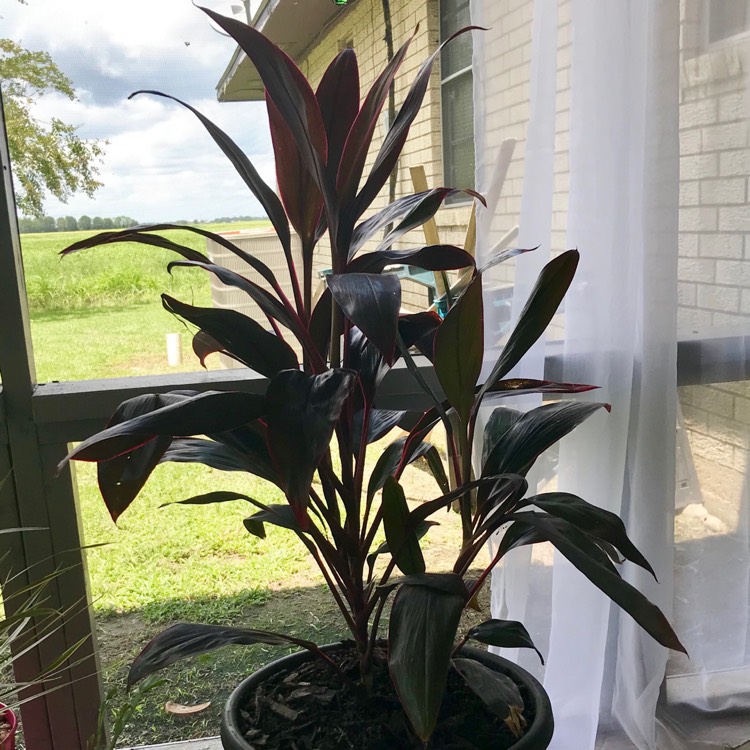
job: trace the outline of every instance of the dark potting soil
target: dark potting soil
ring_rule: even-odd
[[[352,646],[329,653],[351,679],[353,684],[345,685],[333,669],[316,659],[292,671],[279,672],[264,682],[241,710],[241,729],[251,747],[262,750],[424,750],[424,746],[412,731],[408,719],[401,708],[391,682],[384,652],[377,653],[374,667],[372,695],[368,696],[357,686],[358,664]],[[502,720],[492,714],[481,700],[465,684],[461,677],[451,670],[449,674],[446,695],[440,714],[437,728],[428,746],[428,750],[505,750],[517,740]],[[528,708],[523,711],[528,727],[534,718]],[[525,704],[530,704],[524,686],[519,685]]]

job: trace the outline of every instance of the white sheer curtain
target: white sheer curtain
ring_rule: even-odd
[[[618,749],[660,750],[736,746],[750,737],[750,670],[748,504],[747,474],[750,445],[750,386],[741,372],[728,383],[711,383],[715,362],[682,362],[692,386],[677,389],[677,338],[717,341],[724,360],[747,362],[745,335],[750,332],[750,262],[748,190],[750,171],[747,125],[750,53],[746,48],[750,17],[725,19],[721,3],[693,0],[665,4],[641,0],[472,0],[472,22],[490,29],[474,35],[477,187],[495,194],[498,157],[504,138],[519,141],[498,201],[478,217],[478,250],[485,253],[517,223],[519,245],[542,247],[495,272],[493,286],[513,285],[512,317],[518,313],[540,266],[565,247],[579,247],[582,262],[561,316],[518,373],[539,378],[556,339],[562,342],[564,380],[600,384],[593,398],[612,403],[612,413],[597,415],[562,443],[558,458],[549,455],[534,479],[541,488],[550,481],[622,516],[631,536],[657,570],[659,585],[627,564],[622,573],[670,615],[692,658],[671,657],[560,557],[544,547],[514,551],[492,577],[494,616],[523,620],[548,660],[542,669],[526,651],[512,656],[544,680],[556,715],[555,750]],[[730,38],[709,43],[721,32]]]

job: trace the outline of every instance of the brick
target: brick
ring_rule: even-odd
[[[700,235],[696,233],[680,232],[678,235],[678,253],[680,257],[697,257],[699,253],[699,238],[701,238],[705,235]]]
[[[750,315],[750,289],[742,289],[741,291],[740,312],[743,314]]]
[[[680,180],[695,180],[719,176],[719,172],[720,154],[710,153],[708,154],[699,154],[680,157]],[[724,175],[723,170],[720,174]]]
[[[690,441],[691,449],[696,455],[723,465],[731,467],[734,461],[734,451],[732,445],[712,437],[695,432],[690,434]]]
[[[678,258],[678,279],[682,281],[692,281],[702,283],[710,283],[714,282],[715,267],[720,261],[686,258]]]
[[[745,287],[750,287],[750,262],[742,261],[730,261],[716,260],[716,282],[720,284],[728,284]]]
[[[696,206],[701,203],[700,188],[701,184],[700,181],[684,181],[680,183],[679,190],[679,204],[681,208],[683,207]]]
[[[703,308],[725,312],[738,312],[740,303],[740,290],[735,287],[713,285],[697,284],[697,306]]]
[[[702,205],[713,204],[717,205],[738,204],[742,204],[746,202],[746,180],[740,176],[735,178],[725,178],[713,180],[703,180],[700,184],[700,201]]]
[[[719,168],[718,173],[722,176],[745,176],[750,175],[750,151],[746,149],[729,151],[719,154]]]
[[[679,135],[680,155],[690,155],[700,153],[701,149],[701,130],[698,128],[681,130]]]
[[[743,252],[743,236],[740,234],[732,234],[719,233],[715,234],[701,234],[699,237],[699,253],[701,257],[711,258],[738,259],[742,258]]]
[[[718,228],[723,232],[745,232],[750,231],[750,211],[746,205],[733,207],[722,207],[718,208],[719,216]]]
[[[699,208],[681,208],[679,212],[679,227],[680,231],[709,231],[718,229],[717,220],[717,211],[722,209],[698,207]]]
[[[719,390],[711,386],[702,386],[700,385],[691,387],[692,401],[693,407],[701,409],[708,413],[731,419],[734,417],[734,405],[735,397],[732,395]]]
[[[717,99],[710,98],[682,104],[679,109],[679,119],[681,128],[686,128],[707,125],[717,122],[718,112]]]
[[[735,120],[744,120],[746,116],[746,108],[745,104],[746,94],[744,91],[738,91],[733,93],[724,95],[719,98],[719,121],[725,122]]]
[[[729,149],[741,149],[747,147],[748,143],[748,133],[746,121],[721,124],[703,128],[702,131],[702,149],[704,152],[713,151],[723,151]]]
[[[678,282],[678,290],[677,297],[679,305],[693,307],[696,305],[697,295],[696,284],[690,283]]]

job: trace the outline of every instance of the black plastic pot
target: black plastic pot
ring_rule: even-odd
[[[552,711],[548,696],[541,685],[532,675],[512,662],[483,650],[464,646],[462,653],[499,672],[511,676],[516,683],[525,686],[528,698],[533,706],[534,719],[524,736],[512,745],[512,750],[545,750],[549,745],[553,734],[554,726]],[[308,651],[301,651],[282,658],[270,663],[243,680],[231,694],[224,709],[221,727],[221,739],[224,750],[252,750],[252,746],[245,740],[240,730],[240,707],[248,703],[248,696],[253,694],[257,686],[281,670],[293,670],[314,657]],[[321,647],[325,650],[339,647],[340,643]]]

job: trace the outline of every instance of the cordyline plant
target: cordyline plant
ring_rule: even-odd
[[[243,392],[178,392],[140,396],[122,403],[104,430],[80,444],[68,458],[98,462],[99,488],[114,521],[131,503],[159,462],[198,462],[225,471],[244,471],[277,485],[286,502],[270,505],[236,493],[218,491],[180,501],[195,504],[243,499],[257,509],[244,523],[247,531],[263,539],[267,523],[293,531],[317,563],[350,631],[357,651],[364,687],[370,686],[381,614],[393,591],[387,649],[392,682],[417,735],[426,743],[434,728],[451,667],[485,700],[492,689],[491,707],[519,733],[521,697],[512,681],[458,655],[457,625],[494,565],[514,547],[548,541],[662,644],[683,650],[664,614],[618,574],[622,557],[654,572],[629,539],[620,518],[564,491],[528,496],[525,476],[537,457],[604,404],[559,401],[525,412],[497,406],[483,429],[483,461],[472,473],[471,458],[479,411],[485,401],[521,394],[581,392],[591,386],[505,378],[544,331],[574,277],[578,252],[565,252],[545,266],[523,312],[487,378],[479,383],[484,356],[482,276],[471,254],[450,244],[395,250],[395,241],[433,216],[453,189],[439,188],[406,196],[363,219],[391,173],[424,97],[437,51],[422,65],[367,175],[363,169],[384,102],[410,43],[403,45],[361,100],[355,51],[346,48],[333,60],[314,91],[292,60],[259,32],[242,23],[203,9],[247,54],[265,84],[280,198],[263,180],[234,142],[202,114],[175,98],[197,116],[266,211],[284,252],[293,294],[290,300],[274,272],[224,237],[200,229],[179,226],[212,239],[249,264],[257,281],[212,263],[205,255],[152,233],[177,227],[161,224],[99,234],[68,247],[64,254],[103,244],[135,241],[172,250],[182,257],[168,267],[198,267],[246,293],[268,317],[269,330],[237,311],[195,307],[163,294],[164,307],[198,328],[193,347],[200,358],[219,351],[269,378],[265,395]],[[171,627],[148,644],[130,669],[130,684],[177,660],[228,644],[296,644],[337,665],[314,644],[284,635],[246,628],[183,624]],[[400,314],[400,281],[386,269],[395,262],[437,272],[469,269],[470,282],[444,319],[431,312]],[[458,504],[464,536],[451,573],[427,573],[419,540],[434,522],[433,514]],[[418,413],[380,409],[374,404],[381,380],[401,357],[429,399],[430,409]],[[410,510],[399,481],[407,466],[425,456],[442,494]],[[466,637],[499,647],[534,647],[521,623],[491,619],[471,629]],[[318,241],[328,233],[331,270],[323,296],[313,302],[313,259]],[[439,454],[425,439],[440,422],[445,426],[457,486],[451,490]],[[505,529],[493,558],[476,580],[466,577],[493,533]],[[407,422],[412,429],[383,449],[368,476],[368,446]],[[433,391],[409,351],[416,347],[432,365],[443,394]],[[289,224],[301,238],[301,268],[293,261]],[[385,238],[365,253],[365,245],[385,229]],[[521,252],[508,250],[489,265]],[[375,543],[381,529],[386,543]]]

